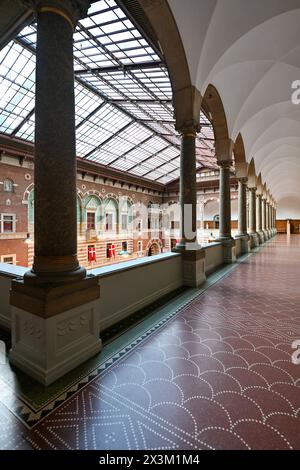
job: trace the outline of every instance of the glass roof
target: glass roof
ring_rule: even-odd
[[[92,4],[88,17],[80,21],[74,34],[75,103],[76,123],[76,149],[79,157],[135,175],[165,184],[179,177],[180,136],[175,131],[174,124],[171,86],[166,66],[147,40],[137,29],[119,6],[115,0],[100,0]],[[34,22],[23,29],[15,39],[0,51],[0,131],[30,141],[34,140],[35,51],[36,45],[36,26]],[[201,132],[197,135],[196,148],[198,166],[215,168],[214,134],[211,123],[205,115],[201,113]]]

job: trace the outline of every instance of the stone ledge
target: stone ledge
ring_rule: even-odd
[[[43,318],[48,318],[100,298],[100,288],[98,284],[98,278],[94,276],[89,276],[80,281],[56,286],[50,286],[44,287],[25,284],[23,280],[13,280],[10,295],[10,304],[15,307],[22,309],[39,316]]]

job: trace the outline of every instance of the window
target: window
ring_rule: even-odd
[[[107,246],[106,253],[106,257],[109,258],[114,258],[115,256],[115,245],[112,243],[108,243]]]
[[[122,242],[122,251],[127,252],[128,246],[126,241]]]
[[[140,218],[137,223],[137,231],[140,232],[142,231],[142,221]]]
[[[16,228],[16,224],[15,215],[13,214],[2,214],[1,219],[1,229],[0,231],[3,233],[10,233],[15,232]]]
[[[95,212],[87,212],[87,228],[88,230],[92,230],[95,229]]]
[[[121,229],[125,231],[126,229],[127,231],[128,225],[128,217],[127,212],[126,214],[122,214],[121,217]]]
[[[155,217],[151,218],[151,229],[154,230],[158,230],[159,228],[159,219],[158,217]]]
[[[13,181],[9,179],[5,179],[7,180],[4,180],[3,184],[3,188],[5,192],[13,192]]]
[[[16,265],[16,255],[14,254],[12,255],[5,255],[1,256],[1,262],[8,264],[14,265],[15,263]]]
[[[175,223],[175,221],[171,221],[171,229],[174,230],[176,228]]]
[[[138,241],[138,252],[141,253],[143,249],[143,246],[142,241]]]
[[[111,213],[106,213],[106,231],[112,231],[113,229],[113,214]]]
[[[97,261],[96,256],[96,252],[95,245],[89,245],[88,248],[88,262],[95,262]]]

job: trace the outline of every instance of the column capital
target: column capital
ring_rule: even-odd
[[[61,16],[67,20],[71,25],[74,29],[78,20],[87,16],[87,12],[90,6],[91,2],[90,0],[21,0],[21,3],[28,8],[38,13],[47,12],[52,12],[57,14]]]
[[[257,189],[256,187],[248,187],[248,190],[251,192],[255,193]]]
[[[239,179],[238,177],[238,182],[242,183],[243,184],[247,184],[248,180],[248,178],[246,177],[240,177]]]
[[[190,120],[192,121],[187,121],[183,123],[180,127],[176,127],[176,131],[177,131],[183,136],[191,136],[195,137],[198,132],[200,132],[201,127],[199,122],[194,121],[196,120]]]
[[[257,198],[262,200],[263,197],[262,194],[256,194],[256,196]]]
[[[232,165],[232,161],[230,160],[225,160],[223,161],[217,161],[217,165],[222,168],[225,169],[230,169]]]

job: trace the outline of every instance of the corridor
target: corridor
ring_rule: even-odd
[[[149,325],[149,332],[133,342],[122,356],[118,351],[101,373],[95,375],[75,393],[68,393],[47,417],[41,411],[36,426],[26,430],[7,409],[0,405],[0,444],[6,449],[5,434],[14,431],[13,445],[20,448],[79,449],[286,449],[300,449],[300,365],[292,364],[292,342],[300,338],[300,295],[299,288],[300,240],[298,236],[287,237],[281,234],[245,259],[184,307],[180,309],[161,325]],[[22,439],[17,442],[18,432]]]

